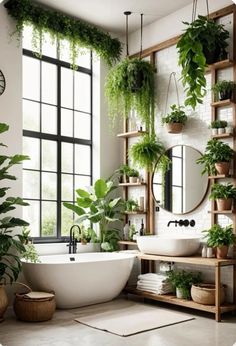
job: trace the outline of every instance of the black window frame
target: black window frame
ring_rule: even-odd
[[[81,72],[90,76],[90,113],[81,111],[79,112],[90,115],[90,140],[76,138],[74,137],[61,136],[61,109],[69,109],[73,111],[79,111],[74,109],[68,108],[61,105],[61,68],[71,68],[70,63],[62,60],[44,55],[38,57],[30,50],[23,48],[22,53],[22,58],[25,56],[36,59],[40,61],[40,71],[41,71],[42,62],[51,63],[57,67],[57,105],[53,105],[57,107],[57,134],[41,133],[42,120],[41,122],[42,107],[40,105],[40,132],[27,130],[23,129],[23,137],[34,138],[42,140],[52,140],[57,143],[57,197],[56,202],[57,210],[56,214],[57,220],[57,228],[55,237],[42,237],[42,201],[45,201],[42,198],[42,180],[40,177],[40,195],[38,199],[30,198],[24,198],[25,201],[40,201],[40,212],[39,216],[40,228],[40,237],[32,237],[34,243],[59,243],[68,241],[69,236],[61,236],[62,227],[61,212],[62,200],[61,178],[63,173],[61,167],[61,144],[63,143],[80,144],[85,145],[90,147],[90,174],[75,174],[73,171],[73,184],[74,186],[75,176],[85,176],[90,177],[90,183],[92,186],[93,176],[93,55],[91,50],[90,55],[90,69],[81,66],[77,66],[76,72]],[[47,105],[52,106],[52,104],[42,101],[41,97],[42,93],[41,86],[40,89],[40,100],[38,101],[22,97],[22,102],[23,100],[35,102],[41,105]],[[23,168],[23,170],[42,172],[41,162],[39,170]],[[40,72],[40,86],[42,85],[42,75]],[[73,204],[75,201],[75,190],[73,196]],[[40,159],[41,157],[41,151],[40,153]],[[43,172],[47,172],[44,169]]]

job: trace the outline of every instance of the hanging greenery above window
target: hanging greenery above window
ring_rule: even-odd
[[[87,48],[95,51],[97,55],[104,59],[109,66],[119,60],[122,48],[119,40],[112,37],[98,28],[92,25],[64,14],[57,12],[53,10],[45,9],[31,2],[31,0],[9,0],[5,5],[8,11],[8,14],[17,21],[16,27],[16,31],[20,36],[22,32],[24,24],[29,24],[33,26],[33,39],[34,47],[40,47],[40,40],[42,40],[45,33],[49,33],[53,40],[57,39],[62,40],[67,39],[70,44],[71,66],[75,67],[75,63],[78,53],[81,48]]]

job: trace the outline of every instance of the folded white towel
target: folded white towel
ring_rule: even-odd
[[[172,290],[155,289],[148,288],[142,289],[144,288],[137,287],[137,290],[144,291],[152,293],[162,295],[160,294],[165,294],[172,293]]]
[[[137,288],[143,289],[144,290],[148,289],[157,290],[168,291],[172,291],[172,286],[155,286],[147,285],[137,284]]]
[[[169,282],[169,279],[165,277],[166,278],[158,278],[154,280],[144,279],[139,279],[140,282],[147,283],[155,283],[160,284]]]
[[[138,280],[137,284],[140,285],[148,286],[153,287],[158,287],[171,286],[171,283],[167,282],[152,282],[150,281],[148,282],[144,280]]]
[[[162,279],[165,280],[167,277],[165,275],[153,273],[148,273],[144,274],[140,274],[138,277],[138,279],[140,279],[152,281],[158,281]]]

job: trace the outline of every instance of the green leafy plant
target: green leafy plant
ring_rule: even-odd
[[[234,244],[236,240],[236,237],[234,233],[233,234],[233,229],[232,225],[229,225],[225,227],[223,227],[217,224],[214,224],[210,229],[202,231],[205,233],[205,238],[207,238],[207,245],[210,247],[216,247],[225,246],[223,245],[229,246]]]
[[[213,85],[212,89],[214,92],[216,94],[220,92],[229,92],[234,90],[235,86],[235,82],[233,81],[221,80],[223,81],[218,82],[214,85]]]
[[[131,111],[132,110],[136,111],[137,115],[145,126],[147,132],[151,132],[151,128],[154,128],[154,113],[155,91],[154,74],[155,72],[153,66],[147,61],[136,58],[131,59],[129,58],[125,58],[109,71],[105,86],[105,93],[108,100],[109,115],[114,125],[115,120],[118,116],[122,116],[128,117]],[[140,85],[136,86],[136,81],[140,81]]]
[[[118,231],[116,230],[109,230],[105,233],[102,244],[101,245],[102,250],[108,252],[116,251],[119,249],[118,242],[121,239]]]
[[[130,212],[137,211],[139,209],[139,205],[138,205],[137,201],[136,201],[133,199],[129,199],[124,202],[124,207],[126,212]]]
[[[182,292],[185,299],[190,299],[191,296],[190,291],[192,284],[196,284],[201,282],[202,281],[201,274],[200,272],[196,273],[190,272],[186,272],[185,270],[179,271],[173,270],[171,270],[167,272],[168,281],[169,280],[173,287],[181,289]]]
[[[225,30],[223,25],[219,24],[212,19],[203,16],[199,16],[193,23],[184,22],[187,28],[177,44],[177,47],[179,55],[179,64],[182,68],[182,80],[187,96],[185,103],[186,106],[191,106],[194,110],[198,102],[202,104],[202,100],[206,92],[206,80],[204,75],[207,64],[206,60],[206,56],[208,52],[218,51],[219,54],[216,54],[214,62],[225,57],[226,53],[225,51],[228,45],[227,40],[229,37],[229,32]]]
[[[17,234],[13,233],[15,227],[23,227],[28,225],[28,223],[22,219],[13,217],[8,215],[0,219],[0,284],[5,284],[9,281],[11,284],[16,281],[21,270],[21,264],[20,260],[21,254],[25,252],[25,248],[24,244],[26,240],[26,234]],[[0,155],[0,181],[7,180],[16,180],[16,177],[12,175],[8,172],[13,166],[21,163],[29,158],[28,156],[20,155],[8,156],[4,155]],[[16,209],[16,206],[25,206],[29,204],[25,202],[19,197],[5,197],[9,187],[3,187],[1,184],[0,193],[1,202],[0,207],[0,214],[6,214]],[[9,128],[8,124],[0,123],[0,134],[8,131]],[[2,142],[0,146],[5,146]]]
[[[115,239],[119,239],[119,229],[114,228],[113,224],[122,220],[121,216],[124,208],[124,203],[120,197],[116,198],[112,198],[111,193],[118,187],[115,186],[113,181],[106,181],[102,179],[98,179],[94,184],[91,192],[81,189],[76,190],[78,197],[75,205],[70,203],[64,202],[63,205],[68,208],[74,212],[79,216],[78,223],[82,223],[83,221],[87,220],[94,224],[99,223],[101,245],[102,249],[107,251],[108,245],[103,245],[111,240],[109,252],[115,250],[114,242],[115,244]],[[115,237],[115,233],[117,234]]]
[[[210,175],[212,174],[216,174],[215,163],[222,162],[230,162],[234,155],[234,151],[230,147],[228,144],[222,142],[215,139],[211,139],[213,140],[208,141],[205,151],[205,152],[200,158],[195,161],[197,162],[195,163],[204,165],[204,170],[203,168],[202,174],[207,173]]]
[[[135,227],[136,226],[132,224],[131,226],[130,224],[128,235],[128,239],[129,241],[133,241],[135,239],[132,237],[138,233]]]
[[[135,169],[132,169],[132,167],[128,173],[128,176],[131,177],[139,177],[139,171]]]
[[[209,197],[209,199],[214,199],[212,200],[221,199],[232,199],[230,198],[236,199],[236,188],[230,183],[228,183],[225,185],[217,183],[216,183],[212,185],[211,189],[211,193]]]
[[[98,243],[99,241],[99,240],[96,233],[93,228],[89,227],[87,227],[83,224],[80,224],[81,233],[79,233],[76,229],[75,232],[75,238],[76,238],[78,242],[80,242],[84,244],[89,243]]]
[[[25,246],[25,250],[22,254],[22,258],[26,260],[27,261],[34,263],[39,263],[41,262],[39,258],[39,256],[35,247],[34,244],[31,243],[27,243]]]
[[[184,125],[186,125],[185,124],[187,120],[187,116],[183,110],[184,107],[182,106],[178,106],[175,104],[174,104],[170,106],[171,110],[171,113],[164,117],[162,117],[162,122],[163,124],[167,123],[180,123]]]
[[[226,128],[228,124],[227,121],[219,120],[214,120],[216,121],[212,121],[211,124],[211,128],[213,129]]]
[[[121,52],[121,44],[119,40],[112,37],[98,28],[92,25],[54,10],[44,8],[35,3],[30,0],[9,0],[5,5],[9,15],[17,21],[16,27],[16,31],[20,36],[22,32],[24,24],[31,24],[33,27],[33,46],[38,54],[42,53],[38,49],[45,33],[49,33],[52,40],[56,39],[61,40],[65,39],[69,41],[70,45],[71,64],[74,68],[78,52],[82,48],[84,48],[93,50],[110,65],[119,60]]]

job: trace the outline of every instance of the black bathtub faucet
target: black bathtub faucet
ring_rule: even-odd
[[[75,236],[75,233],[74,228],[78,228],[79,232],[80,235],[81,233],[81,227],[80,229],[79,225],[73,225],[70,229],[70,233],[69,244],[66,245],[69,247],[69,254],[74,253],[72,254],[76,253],[77,247],[77,240]]]

